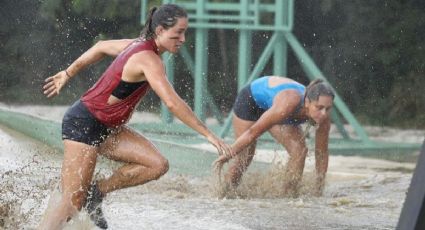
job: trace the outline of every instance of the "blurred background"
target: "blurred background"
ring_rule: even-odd
[[[425,70],[425,1],[412,0],[341,1],[333,0],[297,0],[295,4],[295,19],[293,32],[351,110],[362,124],[419,129],[425,129]],[[98,40],[106,39],[133,38],[138,36],[142,27],[140,23],[141,0],[36,0],[0,0],[0,10],[2,19],[0,23],[0,102],[9,104],[42,105],[68,105],[82,95],[99,77],[111,60],[110,58],[81,72],[62,92],[62,96],[49,100],[44,98],[41,89],[44,79],[65,68]],[[237,63],[238,31],[213,29],[209,33],[208,89],[216,103],[225,115],[229,112],[237,92]],[[188,103],[193,104],[193,81],[180,57],[176,59],[175,89]],[[256,31],[253,35],[252,53],[254,61],[260,55],[268,41],[271,32]],[[289,49],[288,76],[307,85],[308,80]],[[151,92],[138,109],[153,112],[159,112],[159,99]],[[193,48],[194,40],[194,29],[189,29],[187,33],[187,47]],[[272,74],[272,62],[263,70],[262,75]],[[149,6],[160,5],[162,1],[149,1]]]

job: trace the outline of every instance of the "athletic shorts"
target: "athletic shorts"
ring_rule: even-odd
[[[91,114],[83,103],[79,99],[67,110],[64,116],[62,124],[62,139],[72,140],[94,146],[98,146],[116,129],[109,128],[100,122]]]
[[[250,85],[249,85],[245,87],[239,92],[234,105],[233,109],[236,116],[241,119],[251,121],[257,121],[266,110],[263,109],[258,106],[255,101],[252,95],[251,88],[250,90]]]

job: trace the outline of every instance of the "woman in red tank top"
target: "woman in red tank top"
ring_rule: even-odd
[[[108,193],[119,189],[143,184],[152,180],[158,179],[168,171],[168,162],[150,141],[130,128],[124,125],[147,90],[151,87],[172,113],[184,123],[202,135],[217,148],[220,154],[230,155],[230,148],[220,139],[215,136],[194,114],[190,108],[176,93],[167,79],[163,62],[159,55],[165,51],[176,53],[185,40],[185,32],[188,26],[187,13],[181,8],[172,4],[166,4],[152,9],[139,39],[131,39],[103,41],[99,42],[83,54],[66,69],[47,79],[44,87],[44,94],[49,98],[58,95],[63,86],[81,70],[107,56],[117,57],[99,80],[87,93],[69,109],[64,118],[62,132],[64,147],[64,159],[62,168],[61,179],[62,198],[57,207],[47,213],[40,226],[41,229],[58,229],[84,206],[97,226],[106,230],[107,224],[100,207],[103,197]],[[92,178],[98,154],[102,154],[111,159],[128,163],[115,171],[110,177],[92,183]]]

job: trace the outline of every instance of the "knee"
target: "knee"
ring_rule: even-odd
[[[160,158],[157,162],[153,168],[154,174],[154,179],[158,179],[166,173],[168,172],[169,168],[169,163],[167,159],[165,158]]]

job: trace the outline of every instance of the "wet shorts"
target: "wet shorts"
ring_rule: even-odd
[[[98,121],[88,110],[83,103],[78,100],[67,110],[64,116],[62,124],[62,138],[63,140],[67,139],[83,143],[94,146],[98,146],[115,130],[108,127]]]
[[[262,115],[266,110],[259,107],[255,101],[252,94],[251,89],[249,84],[248,86],[244,87],[239,93],[236,99],[233,109],[236,116],[241,119],[249,121],[257,121]],[[307,121],[305,120],[299,120],[292,118],[288,118],[282,121],[278,124],[291,125],[298,125],[303,123]]]
[[[249,84],[248,86],[244,87],[239,93],[237,97],[233,108],[234,110],[235,115],[239,118],[250,121],[257,121],[266,110],[263,109],[258,106],[255,101],[252,95],[251,89]]]

